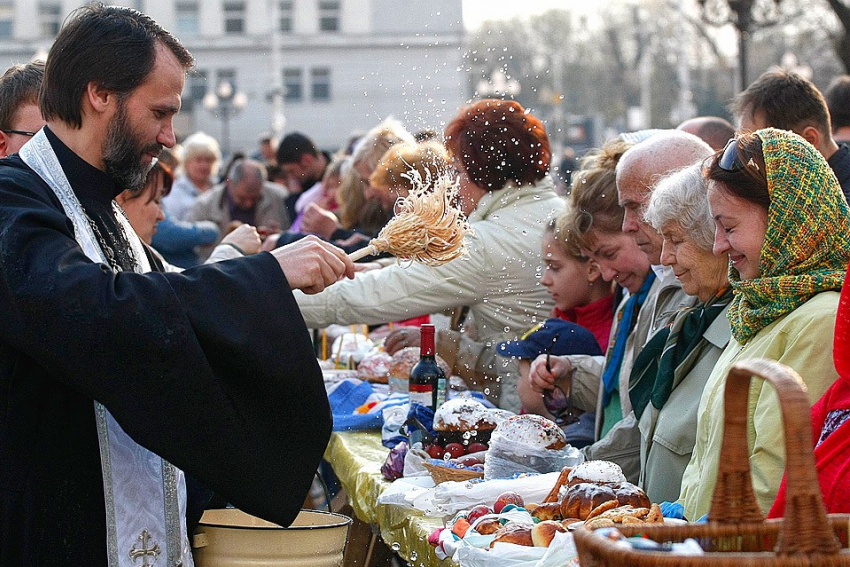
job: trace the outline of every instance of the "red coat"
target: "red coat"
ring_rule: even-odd
[[[818,475],[827,513],[850,513],[850,419],[832,433],[814,451]],[[841,409],[850,409],[850,269],[848,269],[837,314],[833,357],[840,377],[816,404],[812,408],[813,446],[819,440],[825,419],[830,411]],[[785,501],[785,481],[784,478],[777,497],[768,517],[780,517],[784,515]]]

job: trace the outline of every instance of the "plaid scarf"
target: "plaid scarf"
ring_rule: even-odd
[[[742,281],[737,270],[730,264],[729,279],[735,293],[728,314],[733,337],[743,345],[765,327],[803,304],[816,294],[830,290],[840,290],[844,279],[844,271],[850,258],[850,212],[835,175],[821,154],[801,137],[791,132],[768,128],[756,132],[762,142],[770,200],[766,233],[759,261],[760,277]]]

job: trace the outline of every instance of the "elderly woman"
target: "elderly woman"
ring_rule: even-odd
[[[735,294],[727,312],[733,336],[707,381],[699,409],[696,442],[691,460],[684,473],[680,498],[687,518],[696,519],[708,512],[716,481],[724,419],[723,386],[730,367],[736,361],[759,357],[778,360],[796,370],[805,382],[811,404],[818,400],[838,377],[831,355],[839,295],[850,253],[850,213],[840,187],[827,162],[813,146],[795,134],[774,129],[765,129],[733,139],[712,161],[708,169],[710,209],[716,224],[714,252],[729,257],[728,277]],[[784,447],[780,408],[774,389],[756,379],[750,388],[748,409],[749,455],[755,494],[761,508],[767,512],[776,497],[785,465]]]
[[[210,189],[215,183],[215,176],[217,175],[222,156],[218,142],[214,138],[203,132],[197,132],[187,137],[182,145],[183,149],[183,168],[184,174],[179,176],[175,179],[172,191],[163,201],[163,206],[166,214],[176,220],[186,220],[189,211],[198,195]]]
[[[520,335],[534,318],[545,319],[553,306],[536,275],[542,263],[540,248],[545,221],[561,210],[563,203],[556,194],[548,173],[551,155],[544,124],[514,101],[482,100],[462,109],[446,128],[446,146],[460,175],[460,205],[475,233],[467,238],[468,256],[435,269],[417,264],[409,266],[396,265],[358,274],[354,280],[342,282],[319,294],[311,296],[299,294],[297,300],[308,326],[322,327],[332,323],[383,323],[467,306],[469,314],[462,333],[440,333],[437,350],[453,367],[454,372],[495,376],[505,368],[496,358],[496,343]],[[516,374],[501,375],[500,384],[510,381],[511,388],[503,388],[513,397],[500,404],[520,409],[514,386]],[[495,381],[489,394],[497,393]]]
[[[641,434],[641,469],[639,483],[653,502],[675,501],[680,493],[682,475],[690,459],[695,444],[697,411],[705,383],[730,337],[730,326],[725,314],[733,295],[727,279],[727,259],[713,254],[714,222],[709,210],[707,195],[707,182],[702,173],[702,164],[694,164],[663,179],[656,185],[645,213],[646,221],[663,236],[661,262],[672,269],[687,295],[698,297],[700,305],[678,312],[671,324],[655,334],[636,358],[630,379],[629,394]]]

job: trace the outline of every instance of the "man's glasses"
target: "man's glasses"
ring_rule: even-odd
[[[555,423],[560,426],[564,426],[579,422],[581,411],[573,406],[571,398],[567,396],[562,388],[556,385],[552,390],[548,390],[544,393],[543,398],[544,405],[549,413],[553,415]],[[546,367],[551,373],[549,353],[547,353]]]
[[[31,137],[36,136],[37,132],[26,131],[9,129],[3,129],[2,132],[8,134],[16,134],[24,136]]]

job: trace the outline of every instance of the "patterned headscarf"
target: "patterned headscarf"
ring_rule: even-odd
[[[762,142],[770,200],[766,233],[759,261],[760,277],[742,281],[737,270],[730,263],[729,280],[735,292],[728,314],[734,338],[742,345],[769,324],[795,309],[820,292],[841,289],[850,253],[850,210],[833,171],[819,152],[801,137],[791,132],[768,128],[755,132]]]

